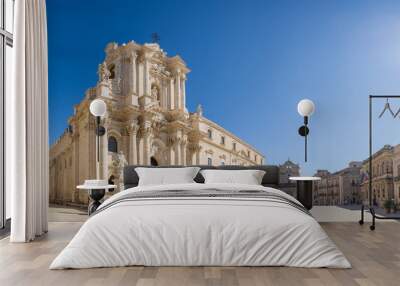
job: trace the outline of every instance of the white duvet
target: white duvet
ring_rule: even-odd
[[[104,202],[99,208],[109,207],[88,219],[68,245],[51,264],[50,269],[106,267],[135,265],[156,266],[278,266],[351,268],[350,264],[316,221],[309,215],[289,205],[254,199],[217,198],[153,199],[137,201],[126,201],[110,206],[117,199],[132,192],[163,190],[202,190],[206,188],[215,188],[227,190],[264,190],[282,195],[294,201],[295,199],[279,190],[251,185],[211,184],[193,184],[137,187],[120,192]]]

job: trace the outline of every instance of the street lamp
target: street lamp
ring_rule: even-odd
[[[298,112],[304,119],[304,125],[299,128],[298,132],[301,136],[305,137],[305,162],[307,162],[307,137],[309,133],[308,123],[308,119],[313,113],[315,109],[315,105],[314,104],[311,100],[307,99],[303,99],[298,103],[297,108]]]
[[[106,104],[103,100],[99,99],[94,99],[91,103],[89,108],[92,115],[96,117],[96,131],[95,129],[96,137],[96,179],[100,180],[100,162],[99,164],[100,158],[100,136],[103,136],[105,133],[105,129],[104,127],[100,125],[101,118],[106,114],[107,108]]]

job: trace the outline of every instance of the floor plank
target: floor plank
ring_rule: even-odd
[[[57,254],[62,250],[81,226],[83,222],[49,222],[49,233],[29,244],[10,244],[7,238],[0,241],[0,285],[5,286],[27,285],[31,286],[38,285],[86,285],[125,285],[148,286],[182,286],[186,285],[201,286],[256,286],[279,285],[302,285],[306,286],[333,285],[389,286],[399,285],[400,261],[400,224],[396,222],[379,223],[375,232],[370,231],[367,225],[360,226],[356,223],[341,222],[337,223],[325,223],[321,224],[330,237],[345,254],[352,264],[353,269],[314,269],[279,267],[128,267],[74,270],[67,270],[49,271],[48,267]]]

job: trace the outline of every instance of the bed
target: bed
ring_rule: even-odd
[[[279,169],[275,166],[266,166],[252,167],[266,172],[262,179],[261,185],[206,183],[199,172],[192,183],[138,186],[139,178],[135,170],[136,166],[127,166],[124,170],[124,190],[106,200],[84,224],[72,240],[50,265],[50,269],[110,267],[137,265],[152,266],[276,266],[350,268],[349,262],[307,210],[294,198],[275,188],[279,181]],[[223,169],[237,169],[240,167],[224,166]],[[214,167],[201,166],[202,170]]]

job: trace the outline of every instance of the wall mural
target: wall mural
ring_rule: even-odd
[[[169,17],[168,32],[153,33],[166,26],[163,12],[146,7],[145,3],[126,3],[115,12],[108,12],[107,2],[100,1],[98,10],[90,18],[86,12],[72,24],[80,32],[81,46],[70,43],[64,35],[69,31],[58,18],[67,11],[49,2],[49,20],[52,28],[49,32],[50,97],[50,124],[50,203],[83,206],[88,204],[88,194],[75,188],[87,179],[96,177],[96,121],[89,111],[90,104],[95,98],[106,102],[107,111],[100,121],[105,130],[99,141],[100,177],[116,185],[114,192],[122,190],[123,168],[127,165],[254,165],[273,164],[279,167],[281,189],[296,197],[296,182],[289,177],[309,176],[320,177],[313,184],[312,205],[337,205],[350,209],[358,209],[361,203],[367,203],[369,180],[373,181],[372,201],[380,213],[397,212],[400,204],[400,141],[395,134],[396,120],[384,126],[377,123],[373,152],[372,176],[368,166],[368,94],[377,91],[400,91],[397,66],[390,55],[398,54],[398,48],[392,40],[400,31],[377,5],[356,8],[380,18],[374,25],[357,16],[343,20],[341,6],[327,8],[322,3],[300,4],[293,1],[288,9],[279,4],[258,3],[260,7],[250,7],[245,21],[239,23],[237,19],[243,16],[241,3],[232,3],[229,11],[212,5],[197,7],[198,15],[193,15],[190,4],[182,4],[178,15],[177,7],[159,4],[177,17]],[[305,123],[309,132],[307,139],[307,163],[304,159],[304,138],[299,136],[297,131],[302,120],[296,110],[297,103],[306,97],[315,103],[315,113]],[[398,119],[400,110],[394,101],[384,100],[374,107],[374,120]],[[306,7],[308,22],[290,17],[284,24],[281,15]],[[93,32],[99,29],[94,19],[109,18],[101,36]],[[129,9],[142,12],[143,18],[130,18]],[[206,18],[210,20],[202,26],[193,25],[195,19],[201,22]],[[223,13],[226,24],[216,29]],[[384,31],[379,39],[371,31]],[[90,6],[82,6],[80,11],[92,11]],[[339,29],[340,24],[345,21],[347,29]],[[80,26],[83,18],[89,24]]]

